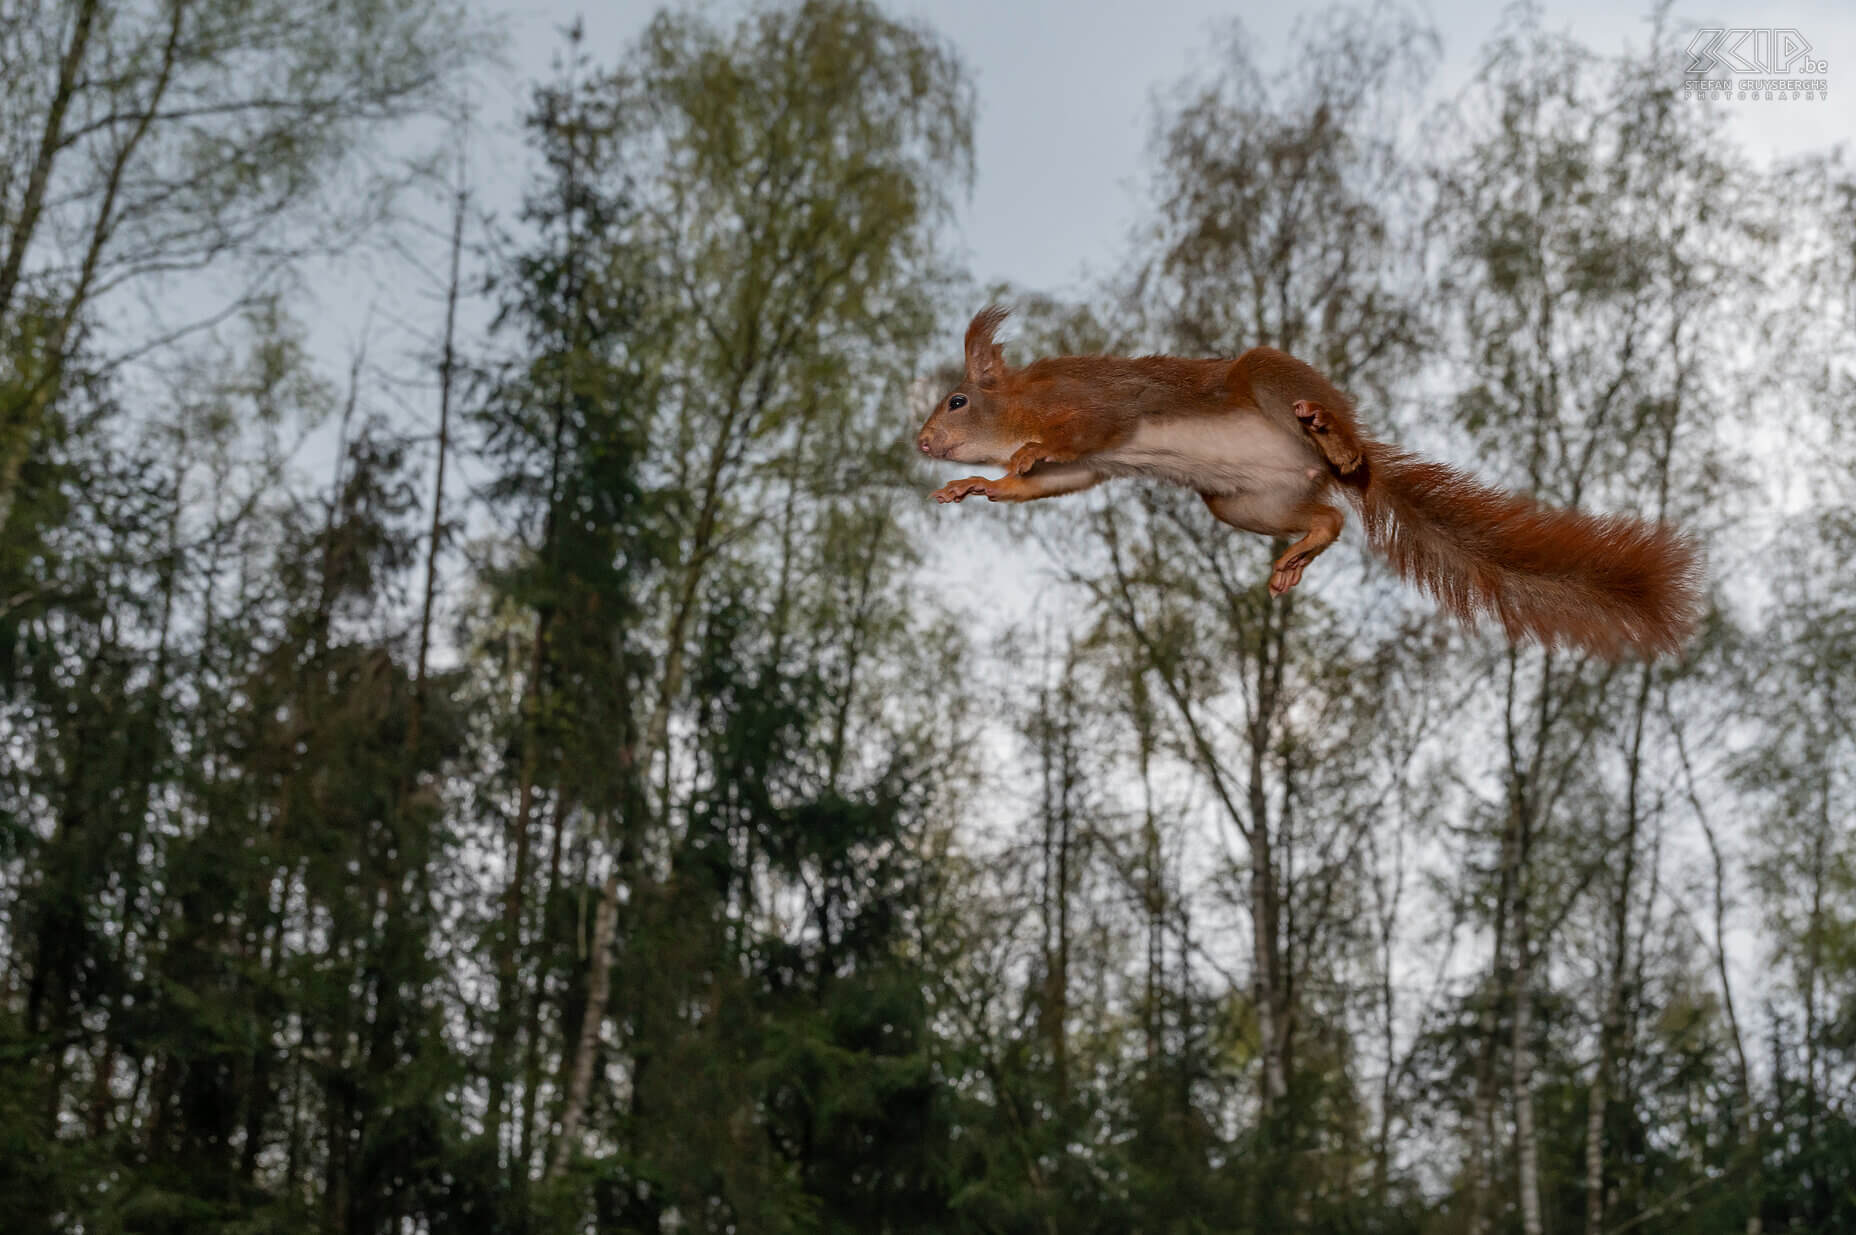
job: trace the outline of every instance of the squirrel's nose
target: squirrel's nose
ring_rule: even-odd
[[[930,439],[927,433],[923,432],[918,438],[918,447],[921,452],[926,454],[930,453]]]

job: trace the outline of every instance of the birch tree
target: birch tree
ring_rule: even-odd
[[[186,285],[188,275],[235,272],[231,295],[203,295],[191,313],[174,297],[146,330],[111,332],[110,359],[120,361],[158,349],[281,288],[293,258],[349,245],[379,214],[387,181],[367,166],[398,122],[436,107],[457,75],[489,47],[476,23],[447,3],[340,3],[311,11],[293,4],[173,0],[111,5],[94,0],[52,0],[10,5],[0,30],[0,308],[0,517],[4,532],[23,462],[40,436],[73,348],[99,307],[138,292]]]
[[[1705,532],[1715,528],[1701,496],[1731,497],[1710,480],[1724,442],[1718,409],[1734,400],[1711,361],[1732,334],[1731,297],[1754,286],[1762,231],[1758,211],[1735,209],[1738,170],[1720,158],[1705,115],[1685,106],[1672,70],[1656,56],[1607,64],[1525,22],[1490,49],[1473,112],[1464,112],[1469,147],[1442,177],[1438,221],[1450,253],[1445,285],[1461,309],[1454,339],[1465,377],[1454,407],[1460,430],[1508,483],[1557,504],[1630,507]],[[1604,1142],[1632,1118],[1636,1096],[1619,1091],[1633,1051],[1634,991],[1659,872],[1649,855],[1672,794],[1673,766],[1651,756],[1665,742],[1659,693],[1677,688],[1688,666],[1597,666],[1560,653],[1509,649],[1490,666],[1500,702],[1499,795],[1488,803],[1495,853],[1484,901],[1492,950],[1489,983],[1482,993],[1472,1123],[1470,1223],[1481,1230],[1491,1221],[1500,1082],[1508,1084],[1519,1222],[1530,1235],[1541,1230],[1553,1201],[1542,1186],[1560,1173],[1542,1163],[1535,1094],[1542,1037],[1535,1010],[1555,980],[1560,931],[1589,888],[1605,894],[1585,1137],[1584,1216],[1589,1230],[1606,1228],[1613,1167]],[[1604,749],[1616,750],[1615,780],[1593,760]]]

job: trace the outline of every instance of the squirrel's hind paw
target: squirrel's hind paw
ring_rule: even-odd
[[[1340,426],[1324,407],[1311,401],[1302,400],[1292,404],[1292,411],[1310,434],[1323,457],[1343,476],[1358,470],[1364,460],[1362,452],[1350,433]]]

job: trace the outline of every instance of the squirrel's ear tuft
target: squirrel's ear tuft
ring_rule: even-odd
[[[1003,377],[1005,369],[1001,347],[993,342],[993,334],[1009,312],[1004,307],[994,304],[983,308],[972,320],[967,331],[965,341],[966,371],[968,378],[980,384],[989,384]]]

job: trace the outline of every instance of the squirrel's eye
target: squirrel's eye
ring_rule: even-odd
[[[957,409],[966,405],[968,401],[966,396],[957,394],[950,397],[948,401],[948,405],[950,409]]]

